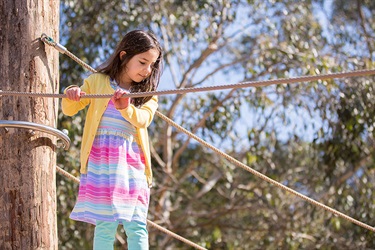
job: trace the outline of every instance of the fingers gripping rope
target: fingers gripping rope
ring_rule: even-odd
[[[156,114],[170,125],[175,127],[179,130],[203,145],[211,149],[231,162],[247,171],[264,180],[310,203],[334,214],[355,224],[371,231],[375,232],[375,228],[348,216],[336,210],[314,200],[260,173],[219,150],[195,135],[180,126],[164,115],[157,111]],[[299,82],[338,78],[371,75],[375,75],[375,70],[361,70],[357,71],[329,74],[317,76],[307,76],[295,78],[250,82],[246,82],[235,85],[227,85],[205,88],[201,88],[205,91],[228,88],[253,87],[268,86],[274,84],[286,84]],[[93,72],[96,71],[74,55],[71,58],[84,67],[89,69]],[[157,95],[163,92],[154,91],[154,92],[134,93],[136,94],[140,94],[144,96],[149,95]],[[182,93],[193,92],[197,92],[198,88],[193,89],[182,89]],[[181,90],[175,90],[174,91],[163,91],[169,94],[181,92]],[[73,55],[67,51],[65,52],[68,56]],[[130,93],[128,97],[133,97]]]

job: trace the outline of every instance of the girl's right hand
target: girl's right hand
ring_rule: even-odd
[[[67,89],[65,93],[67,97],[67,98],[73,101],[80,101],[81,96],[85,95],[85,92],[81,91],[82,90],[78,87],[74,87]]]

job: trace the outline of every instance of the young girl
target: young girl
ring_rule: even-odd
[[[94,249],[101,250],[113,249],[116,231],[119,223],[123,225],[127,236],[128,249],[148,249],[148,232],[146,226],[146,219],[148,211],[150,189],[152,181],[151,163],[147,128],[152,121],[155,112],[158,106],[157,97],[121,98],[123,94],[130,92],[138,92],[155,91],[158,85],[162,69],[162,49],[154,35],[148,32],[136,30],[126,34],[106,63],[99,67],[98,72],[89,76],[81,87],[75,86],[69,86],[65,91],[67,98],[62,100],[62,109],[64,114],[71,116],[89,105],[82,139],[81,152],[81,173],[80,184],[77,202],[70,216],[74,220],[95,224]],[[113,94],[112,99],[92,98],[79,98],[86,94]]]

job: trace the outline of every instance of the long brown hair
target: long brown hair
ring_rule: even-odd
[[[160,78],[163,68],[163,51],[158,41],[153,33],[147,31],[135,30],[134,31],[128,32],[117,46],[115,51],[107,61],[98,67],[97,71],[104,74],[109,75],[111,79],[117,79],[117,78],[131,58],[136,55],[147,51],[151,49],[155,49],[159,51],[159,56],[153,66],[150,76],[138,83],[133,81],[130,88],[130,92],[144,92],[155,91],[158,87]],[[150,95],[145,97],[139,97],[131,99],[133,104],[138,107],[142,105],[152,98]],[[120,60],[120,52],[125,50],[126,54]]]

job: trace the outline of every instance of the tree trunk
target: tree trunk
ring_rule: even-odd
[[[46,133],[35,131],[31,133],[28,129],[9,128],[7,132],[4,128],[0,128],[0,249],[57,249],[56,198],[55,168],[56,160],[56,138]],[[40,41],[40,37],[43,32],[58,40],[59,18],[59,1],[41,0],[1,0],[0,5],[0,44],[1,48],[0,61],[0,89],[6,91],[57,93],[59,88],[58,83],[59,78],[58,69],[58,52],[51,47],[45,45]],[[58,100],[49,98],[16,97],[2,96],[0,100],[0,120],[28,121],[50,126],[55,128],[57,121]]]

